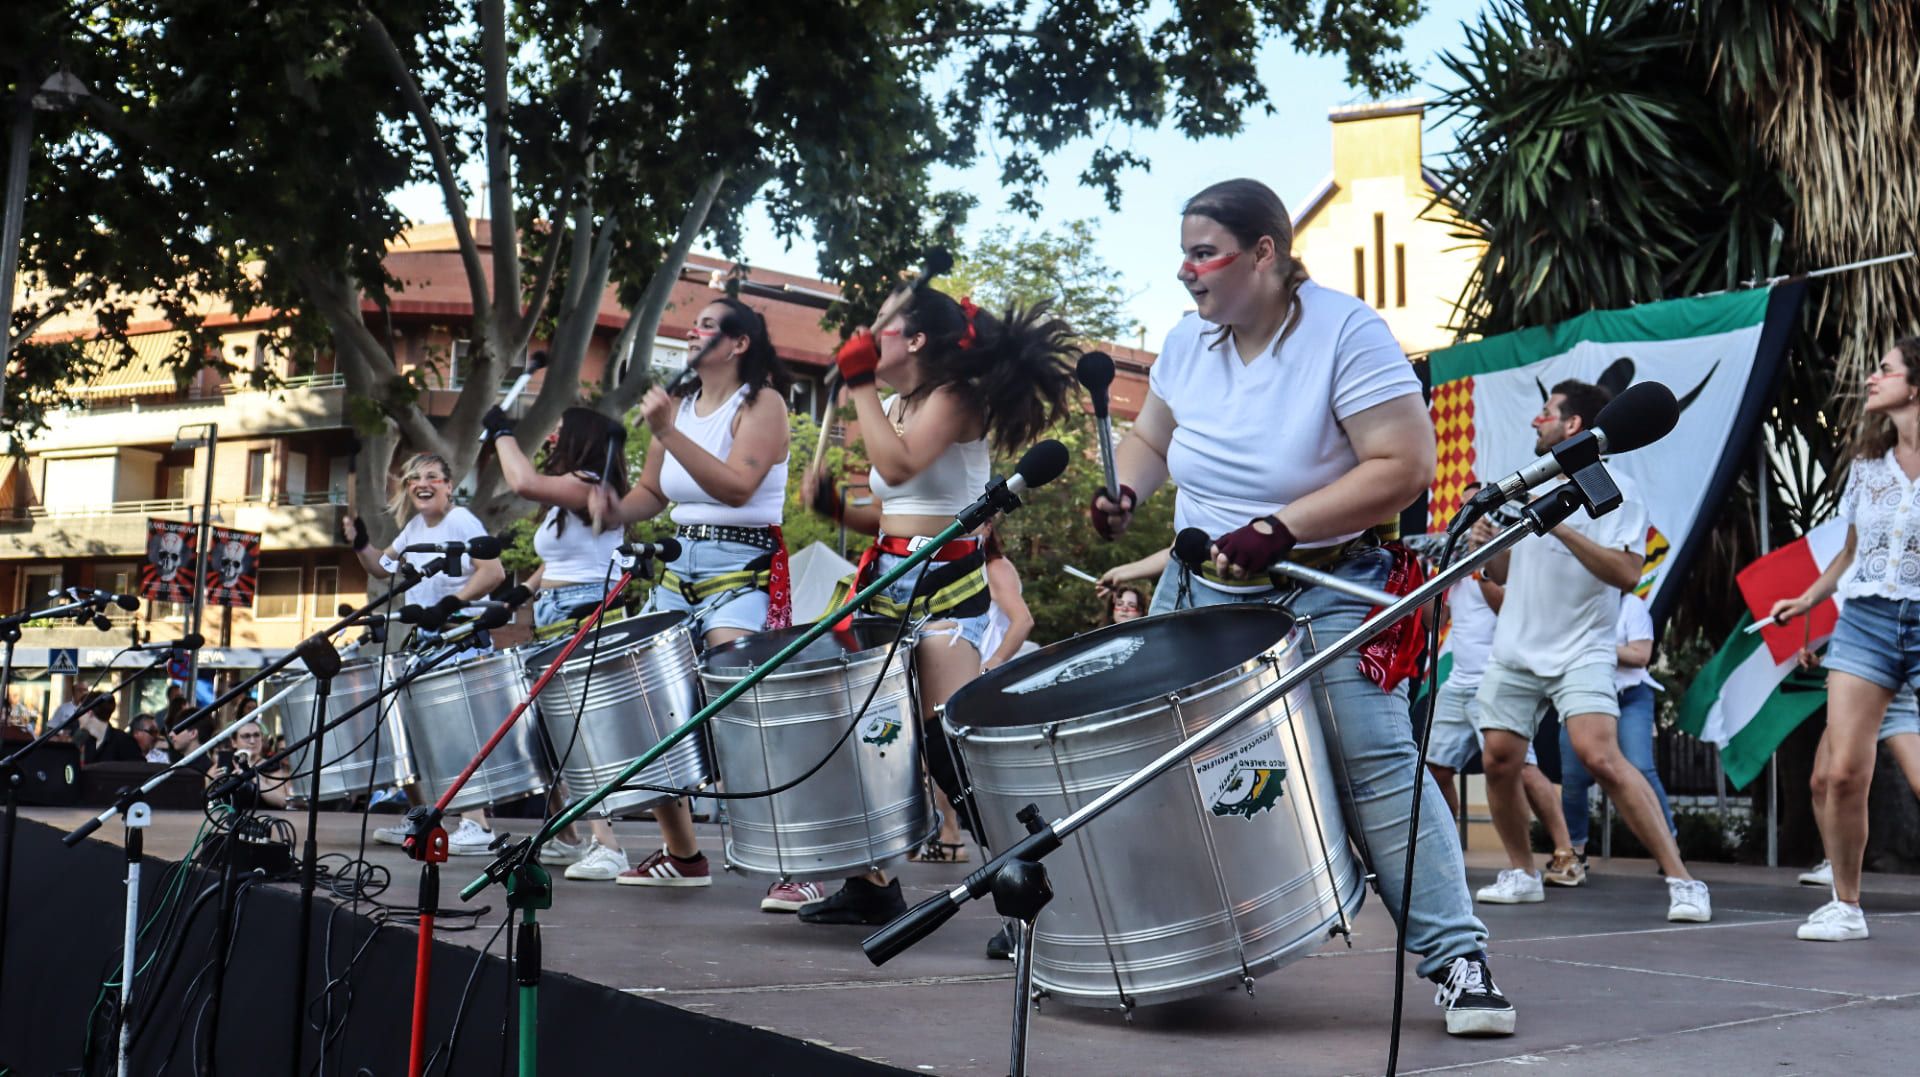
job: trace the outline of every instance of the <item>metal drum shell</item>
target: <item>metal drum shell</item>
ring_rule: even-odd
[[[1352,851],[1309,680],[1077,831],[1048,862],[1055,897],[1037,921],[1034,984],[1063,1001],[1089,1006],[1150,1005],[1253,984],[1250,980],[1320,948],[1336,925],[1356,911],[1364,898],[1364,870]],[[1159,698],[1028,725],[968,726],[960,692],[940,714],[962,755],[992,848],[1006,848],[1026,835],[1015,813],[1034,802],[1045,819],[1065,816],[1299,665],[1302,631],[1290,626],[1280,641],[1251,659],[1178,690],[1178,715],[1171,699]],[[1257,754],[1277,748],[1287,770],[1272,806],[1253,815],[1217,814],[1206,802],[1194,768],[1232,758],[1272,734]],[[1047,667],[1049,648],[1023,658],[1008,680]],[[1116,625],[1098,634],[1119,639],[1127,629]],[[1176,618],[1209,613],[1203,609],[1167,615]]]
[[[428,671],[403,689],[401,710],[423,795],[433,803],[468,764],[511,711],[528,697],[523,655],[512,650],[475,657]],[[450,811],[466,811],[546,792],[551,774],[535,721],[524,713],[446,808]],[[405,672],[406,658],[395,657],[395,676]]]
[[[320,798],[323,804],[414,781],[414,769],[396,693],[389,693],[385,699],[324,734],[321,739]],[[262,688],[267,699],[297,682],[305,682],[268,709],[277,717],[285,743],[292,743],[312,732],[317,682],[308,673],[272,677]],[[382,663],[364,658],[344,665],[332,680],[324,721],[330,721],[373,697],[378,688],[392,688],[392,676],[381,676]],[[311,777],[302,777],[286,785],[289,804],[304,807]],[[288,758],[289,774],[307,775],[310,748],[301,748]]]
[[[794,788],[770,797],[728,802],[727,864],[749,873],[796,879],[837,879],[897,862],[924,843],[937,827],[925,791],[919,754],[919,732],[906,670],[912,649],[903,642],[883,672],[882,668],[896,625],[862,620],[853,627],[862,642],[884,641],[837,657],[795,658],[714,715],[709,724],[716,762],[730,792],[770,788],[795,778],[829,754],[878,678],[881,684],[860,724],[819,771]],[[743,680],[753,666],[737,664],[743,646],[765,655],[805,629],[801,626],[742,640],[708,652],[700,676],[711,699]]]
[[[696,651],[685,613],[675,611],[622,620],[607,626],[605,632],[620,634],[617,640],[601,639],[596,656],[594,638],[585,638],[543,690],[537,704],[556,765],[574,797],[585,796],[614,779],[631,763],[697,713],[702,703]],[[713,774],[705,736],[698,730],[668,750],[638,775],[636,781],[657,786],[694,789],[708,782]],[[602,816],[649,807],[672,796],[640,789],[612,793],[597,806]],[[546,644],[526,658],[528,677],[536,680],[569,641],[565,638]]]

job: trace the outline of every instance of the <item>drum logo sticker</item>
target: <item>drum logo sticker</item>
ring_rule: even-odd
[[[1144,637],[1128,636],[1112,640],[1070,659],[1045,668],[1002,689],[1006,694],[1025,694],[1049,688],[1072,681],[1101,674],[1124,664],[1144,646]]]
[[[877,715],[868,719],[861,729],[860,738],[862,742],[883,747],[891,744],[898,740],[904,726],[900,719]]]
[[[1194,764],[1195,775],[1213,815],[1251,818],[1274,807],[1283,795],[1288,771],[1285,759],[1280,749],[1276,730],[1268,729],[1261,736],[1218,757]]]

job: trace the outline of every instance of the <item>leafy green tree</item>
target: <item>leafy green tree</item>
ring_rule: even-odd
[[[1069,222],[1058,231],[1017,231],[1005,225],[992,229],[957,257],[953,272],[939,282],[943,290],[955,295],[969,295],[986,309],[1001,310],[1011,301],[1044,302],[1067,318],[1077,332],[1090,341],[1124,342],[1135,338],[1140,328],[1126,309],[1131,299],[1121,282],[1119,273],[1098,256],[1093,221],[1083,219]]]

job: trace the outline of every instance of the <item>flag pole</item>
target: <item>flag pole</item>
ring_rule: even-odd
[[[1755,478],[1759,552],[1763,556],[1771,552],[1769,502],[1769,488],[1770,472],[1767,451],[1765,429],[1763,424],[1759,436]],[[1767,846],[1767,866],[1778,867],[1778,747],[1769,756],[1768,767]]]

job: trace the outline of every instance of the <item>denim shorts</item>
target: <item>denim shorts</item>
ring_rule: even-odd
[[[1845,601],[1823,665],[1830,671],[1843,671],[1891,691],[1903,686],[1920,686],[1920,601],[1866,596]]]
[[[696,638],[716,629],[735,629],[756,633],[764,630],[770,604],[769,592],[755,588],[743,587],[708,596],[695,604],[674,588],[655,585],[643,613],[687,611],[696,623]],[[718,539],[683,540],[681,556],[667,567],[691,587],[714,577],[743,570],[769,553],[766,549],[750,544]]]
[[[605,595],[605,586],[599,582],[565,585],[540,591],[534,599],[534,625],[537,630],[566,619],[575,610],[589,603],[598,603]]]
[[[1896,692],[1889,705],[1879,731],[1878,740],[1883,741],[1900,734],[1920,734],[1920,705],[1916,705],[1914,690],[1908,689]]]
[[[989,612],[969,617],[955,618],[937,614],[923,623],[953,627],[940,627],[919,631],[918,638],[927,639],[944,636],[950,641],[963,640],[978,651],[991,623],[991,613]],[[921,569],[917,566],[878,594],[904,607],[913,598],[914,586],[920,577]],[[871,578],[876,579],[907,558],[883,553],[877,556],[873,565]]]
[[[1620,713],[1615,684],[1615,665],[1609,662],[1577,666],[1556,677],[1544,677],[1490,660],[1477,693],[1476,724],[1482,733],[1492,728],[1510,732],[1532,741],[1550,701],[1564,719],[1584,714],[1603,714],[1617,719]]]

